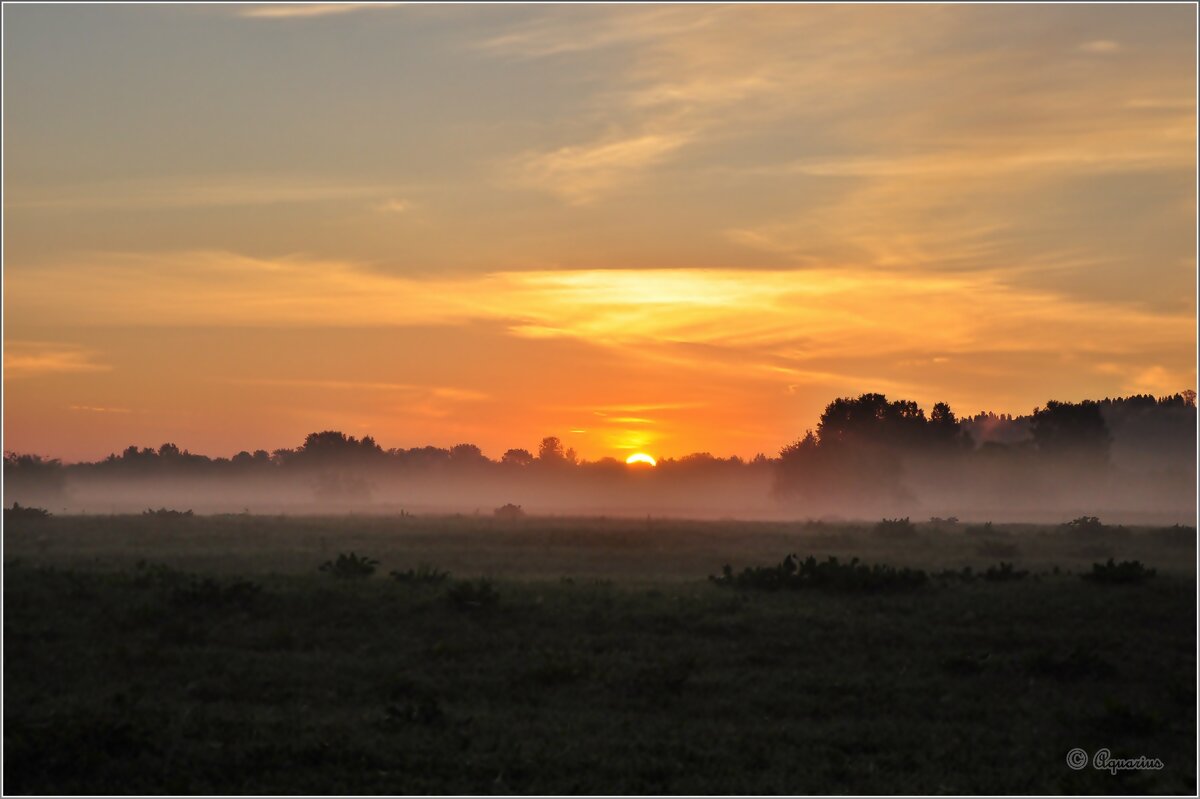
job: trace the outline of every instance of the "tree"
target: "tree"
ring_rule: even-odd
[[[515,466],[527,466],[534,462],[534,456],[526,449],[513,449],[506,450],[500,461],[504,464]]]
[[[488,461],[486,458],[478,446],[471,444],[460,444],[450,448],[450,461],[456,465],[477,465]]]
[[[560,439],[554,435],[543,438],[540,444],[538,454],[538,460],[545,462],[562,462],[565,458],[562,444]]]
[[[1112,440],[1099,403],[1086,400],[1078,404],[1051,400],[1047,403],[1045,408],[1037,408],[1033,411],[1031,432],[1038,452],[1046,456],[1079,458],[1097,463],[1107,463],[1109,457]]]

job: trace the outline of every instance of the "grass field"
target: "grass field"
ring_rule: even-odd
[[[1194,530],[921,525],[912,530],[853,525],[532,518],[506,523],[483,517],[134,517],[62,517],[5,526],[4,790],[8,793],[1082,793],[1193,793],[1196,788]],[[722,586],[706,579],[724,566],[772,565],[791,552],[942,571],[972,567],[976,579],[937,575],[911,590],[760,590]],[[1109,585],[1081,579],[1096,560],[1139,559],[1159,574],[1139,584]],[[1068,750],[1161,759],[1162,769],[1118,772],[1067,767]],[[381,561],[373,577],[338,580],[317,566],[351,550]],[[1003,560],[1030,574],[1020,579],[981,579],[984,570]],[[447,579],[392,579],[424,563],[452,573]]]

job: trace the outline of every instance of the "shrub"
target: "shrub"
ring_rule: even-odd
[[[1110,557],[1105,564],[1093,563],[1092,572],[1081,575],[1083,579],[1100,584],[1138,584],[1152,578],[1156,575],[1156,570],[1147,568],[1139,561],[1123,561],[1116,563]]]
[[[768,590],[813,588],[823,590],[857,592],[908,590],[921,587],[929,577],[924,571],[877,564],[870,566],[863,564],[856,558],[847,563],[841,563],[835,556],[821,562],[810,556],[801,562],[793,555],[788,555],[781,563],[773,567],[748,567],[736,575],[728,564],[724,566],[722,576],[710,576],[710,581],[723,586]]]
[[[447,590],[446,596],[452,606],[461,610],[484,609],[496,606],[499,600],[499,595],[495,590],[491,581],[483,578],[476,580],[458,581]]]
[[[519,505],[509,503],[494,510],[494,516],[499,519],[506,520],[515,520],[524,517],[525,513]]]
[[[1067,523],[1063,526],[1073,531],[1086,532],[1094,532],[1102,530],[1104,526],[1097,516],[1080,516]]]
[[[916,528],[907,516],[903,518],[889,519],[885,518],[876,524],[873,531],[877,536],[891,539],[906,538],[910,538],[915,536],[917,532]]]
[[[982,574],[985,580],[996,582],[1003,582],[1023,579],[1028,576],[1028,571],[1024,570],[1016,570],[1012,563],[1002,562],[997,566],[990,567]]]
[[[965,528],[964,534],[971,536],[988,536],[1000,534],[1000,531],[993,527],[993,523],[989,521],[981,525],[970,525]]]
[[[1016,544],[992,540],[985,540],[978,545],[977,552],[981,557],[996,558],[1015,558],[1019,553],[1019,549]]]
[[[252,582],[241,580],[223,584],[211,578],[201,578],[193,577],[186,582],[173,588],[170,595],[171,604],[181,608],[208,609],[249,609],[261,592],[261,586]]]
[[[181,511],[164,508],[160,508],[156,510],[150,509],[143,511],[142,515],[155,517],[172,519],[190,517],[194,515],[192,510]]]
[[[46,509],[35,507],[21,507],[18,502],[14,501],[12,508],[6,508],[3,512],[4,521],[32,520],[38,520],[50,517],[52,514]]]
[[[377,560],[364,556],[358,556],[353,552],[347,553],[340,553],[334,561],[327,561],[319,567],[319,571],[326,572],[339,579],[359,579],[366,578],[372,575],[379,564]]]
[[[1035,676],[1046,677],[1064,681],[1075,681],[1086,678],[1103,678],[1112,676],[1117,672],[1113,665],[1093,651],[1077,646],[1063,656],[1052,652],[1041,652],[1027,659],[1028,670]]]
[[[416,569],[410,569],[403,571],[391,571],[390,575],[392,579],[402,583],[432,585],[439,584],[450,578],[450,573],[446,571],[441,571],[428,564],[419,564]]]

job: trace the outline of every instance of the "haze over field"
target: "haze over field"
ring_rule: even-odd
[[[402,449],[474,443],[491,460],[553,434],[588,462],[643,451],[662,459],[703,452],[749,460],[801,438],[832,399],[875,392],[957,411],[1025,415],[1048,401],[1175,393],[1195,386],[1195,12],[1194,6],[424,6],[21,6],[5,6],[5,449],[77,462],[164,443],[217,457],[295,447],[314,431],[335,430]]]

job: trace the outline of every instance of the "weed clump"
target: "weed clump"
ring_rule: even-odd
[[[27,506],[20,506],[18,502],[14,501],[12,508],[4,508],[3,513],[4,521],[33,520],[38,520],[47,518],[53,515],[46,509]]]
[[[1008,542],[995,540],[984,540],[978,546],[976,550],[979,555],[983,557],[1003,559],[1004,558],[1015,558],[1020,552],[1018,545]]]
[[[927,572],[918,569],[900,568],[879,564],[867,566],[855,558],[845,564],[832,556],[821,562],[810,556],[802,561],[789,554],[781,563],[773,567],[748,567],[736,575],[728,564],[724,566],[722,575],[708,578],[715,584],[743,589],[777,590],[784,589],[813,589],[849,592],[874,592],[908,590],[920,587],[928,581]]]
[[[319,570],[330,574],[334,577],[340,579],[364,579],[371,576],[380,562],[367,556],[360,556],[353,552],[347,553],[339,553],[335,561],[327,561],[320,566]]]
[[[174,519],[192,517],[194,514],[192,510],[180,511],[162,507],[156,510],[149,508],[141,513],[143,516],[147,516],[159,518]]]
[[[397,582],[418,585],[436,585],[445,582],[450,576],[449,571],[441,571],[431,565],[422,563],[415,568],[402,571],[390,571],[390,577]]]
[[[452,606],[460,610],[477,610],[495,607],[499,601],[499,595],[490,580],[483,578],[476,580],[457,581],[447,591],[446,596]]]
[[[1003,582],[1019,580],[1027,577],[1029,573],[1027,570],[1017,570],[1011,562],[1002,562],[995,566],[991,566],[983,573],[983,579],[994,582]]]
[[[873,531],[876,536],[888,539],[905,539],[915,537],[918,531],[908,517],[892,519],[885,518],[875,525]]]
[[[520,505],[509,503],[494,510],[494,515],[497,519],[506,520],[516,520],[524,517],[525,513]]]
[[[245,610],[251,607],[261,592],[261,586],[250,581],[240,580],[225,584],[211,578],[193,578],[175,587],[170,592],[170,602],[178,608],[207,609],[234,609]]]
[[[1139,561],[1123,561],[1116,563],[1113,558],[1109,558],[1104,564],[1094,563],[1091,572],[1081,575],[1084,580],[1100,584],[1140,584],[1154,577],[1157,573],[1155,569],[1148,569]]]

